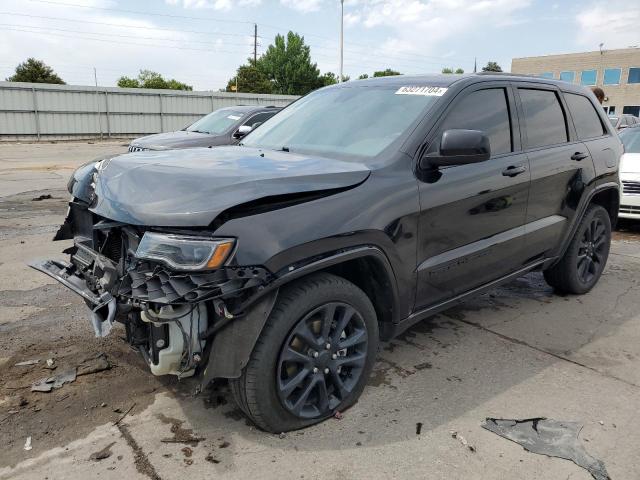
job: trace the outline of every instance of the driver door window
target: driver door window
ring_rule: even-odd
[[[440,129],[443,132],[450,129],[466,129],[483,131],[489,137],[492,156],[513,152],[513,145],[507,96],[505,88],[492,88],[473,92],[460,101],[447,116]]]

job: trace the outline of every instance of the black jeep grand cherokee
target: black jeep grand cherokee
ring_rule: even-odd
[[[107,334],[114,320],[125,324],[129,342],[140,349],[154,374],[197,375],[204,387],[214,378],[227,378],[239,405],[256,424],[273,433],[300,428],[322,420],[356,402],[372,369],[378,345],[411,325],[474,294],[535,269],[557,290],[577,294],[589,292],[600,276],[606,263],[619,200],[617,164],[623,147],[592,93],[578,86],[537,78],[483,74],[466,76],[406,76],[350,82],[318,90],[284,109],[238,146],[163,152],[141,152],[108,159],[78,169],[68,186],[73,197],[69,214],[56,239],[74,239],[70,263],[47,261],[32,265],[83,296],[98,336]]]

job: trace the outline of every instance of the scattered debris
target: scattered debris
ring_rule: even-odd
[[[52,195],[48,194],[44,194],[37,197],[32,198],[32,201],[40,201],[53,198]]]
[[[356,446],[362,446],[362,442],[358,441],[357,443],[356,441]]]
[[[579,466],[585,469],[597,480],[611,480],[606,470],[604,463],[588,454],[578,439],[581,430],[583,425],[576,422],[566,422],[540,417],[520,420],[514,419],[503,419],[487,418],[482,427],[496,434],[519,444],[527,451],[548,456],[561,458],[572,461]]]
[[[52,376],[44,378],[39,380],[32,385],[31,391],[44,392],[49,392],[53,389],[57,389],[62,387],[66,383],[70,383],[76,381],[76,371],[75,367]]]
[[[16,363],[15,366],[29,366],[34,365],[39,363],[39,359],[31,359],[33,360],[28,360]]]
[[[164,423],[171,424],[171,431],[174,435],[173,438],[165,438],[161,439],[161,442],[166,443],[182,443],[194,447],[198,445],[198,443],[205,440],[205,438],[197,436],[194,434],[192,429],[186,429],[182,427],[183,421],[168,417],[162,414],[158,414],[157,417]]]
[[[599,423],[600,425],[604,425],[604,421],[600,420]]]
[[[230,442],[226,441],[223,441],[223,442],[219,444],[219,448],[222,449],[224,449],[230,446]]]
[[[28,451],[32,450],[32,437],[30,436],[28,437],[27,438],[25,442],[24,449],[24,450]]]
[[[281,439],[285,439],[286,438],[286,434],[285,432],[281,432],[279,435],[280,440]]]
[[[183,459],[183,462],[187,465],[189,466],[193,464],[193,459],[190,459],[187,458]]]
[[[343,419],[343,415],[340,411],[336,410],[334,414],[334,418],[338,420],[342,420]]]
[[[136,403],[134,402],[129,409],[121,415],[121,416],[115,423],[114,421],[114,426],[116,426],[128,415],[131,410],[135,407]],[[113,412],[119,413],[122,411],[118,408],[113,410],[115,411]]]
[[[205,460],[211,463],[218,464],[220,463],[220,460],[216,459],[210,452],[205,458]]]
[[[416,435],[420,435],[421,434],[421,430],[423,425],[421,422],[417,422],[416,425]]]
[[[193,455],[193,451],[190,447],[186,446],[181,449],[185,457],[190,457]]]
[[[112,442],[101,450],[95,452],[90,455],[89,459],[95,461],[100,461],[104,459],[108,458],[112,455],[111,448],[116,442]]]
[[[86,359],[77,367],[77,375],[79,376],[91,374],[110,369],[111,365],[104,353],[100,353],[100,354],[94,357]]]
[[[44,368],[52,370],[56,368],[55,360],[51,358],[46,360],[46,364],[43,366]]]
[[[464,446],[470,451],[475,453],[476,452],[476,448],[465,439],[462,435],[458,434],[458,432],[454,431],[450,431],[452,438],[456,439]]]

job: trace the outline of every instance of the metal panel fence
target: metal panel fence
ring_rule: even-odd
[[[130,137],[146,134],[179,130],[204,115],[221,107],[237,105],[266,105],[285,106],[299,97],[286,95],[253,94],[201,91],[195,92],[168,90],[56,85],[14,82],[0,82],[0,140],[52,140],[82,138]]]

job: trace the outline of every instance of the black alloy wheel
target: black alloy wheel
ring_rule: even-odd
[[[296,417],[308,419],[325,416],[346,400],[360,380],[367,359],[368,339],[367,330],[362,316],[350,305],[340,302],[331,302],[317,307],[301,319],[294,327],[282,347],[278,363],[277,386],[279,398],[286,409]]]
[[[577,257],[578,258],[577,269],[579,278],[583,283],[588,284],[592,281],[595,276],[599,274],[604,267],[606,259],[608,240],[607,229],[602,220],[596,216],[592,218],[588,226],[584,231]]]

